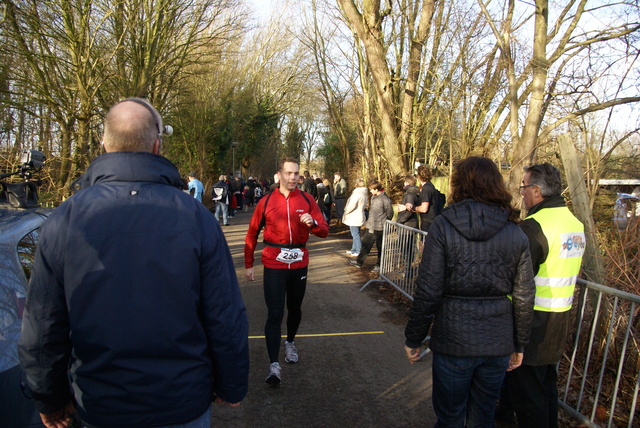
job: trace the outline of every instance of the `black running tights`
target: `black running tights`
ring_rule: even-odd
[[[264,295],[268,311],[268,315],[265,327],[265,333],[267,349],[271,363],[279,361],[279,353],[281,342],[281,325],[284,317],[285,301],[287,309],[287,341],[293,342],[300,323],[302,314],[301,307],[306,289],[307,267],[299,269],[274,269],[264,267]]]

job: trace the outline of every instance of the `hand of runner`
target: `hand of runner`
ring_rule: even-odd
[[[312,216],[308,213],[303,213],[305,214],[300,215],[300,220],[301,222],[306,224],[308,227],[312,227],[314,224],[314,220]]]

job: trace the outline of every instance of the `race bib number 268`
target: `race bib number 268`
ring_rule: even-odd
[[[298,248],[290,249],[282,248],[276,259],[281,262],[289,264],[302,261],[304,254],[302,250]]]

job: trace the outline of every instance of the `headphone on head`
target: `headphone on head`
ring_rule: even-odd
[[[158,120],[159,113],[154,110],[150,104],[138,98],[127,98],[121,101],[122,102],[129,101],[134,102],[145,107],[151,114],[153,118],[155,124],[158,131],[158,137],[169,136],[173,135],[173,130],[172,126],[168,125],[164,125],[161,130],[160,124]]]

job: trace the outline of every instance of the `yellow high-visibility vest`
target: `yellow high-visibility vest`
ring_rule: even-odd
[[[571,213],[567,207],[558,207],[556,208],[545,208],[527,217],[534,219],[539,223],[548,242],[549,252],[545,262],[541,264],[535,278],[536,291],[534,309],[539,311],[552,312],[565,312],[571,308],[575,286],[586,244],[583,224]]]

